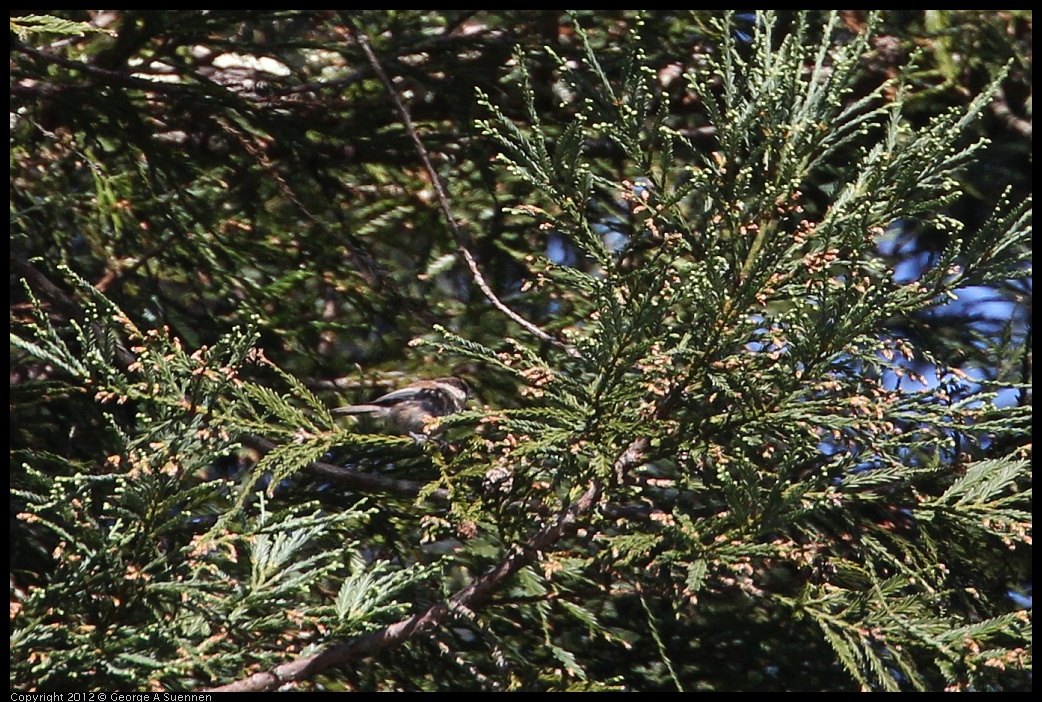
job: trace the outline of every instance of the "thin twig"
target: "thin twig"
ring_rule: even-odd
[[[249,104],[229,91],[202,91],[190,85],[152,80],[100,67],[48,53],[14,40],[12,44],[12,52],[17,52],[44,62],[82,73],[84,75],[110,85],[120,86],[127,89],[135,89],[155,94],[170,95],[181,98],[205,98],[232,107],[242,107]],[[33,84],[16,84],[11,86],[11,94],[38,92]]]
[[[367,35],[356,26],[347,13],[342,11],[339,16],[352,33],[365,54],[373,70],[385,87],[392,99],[407,131],[428,174],[436,193],[440,209],[446,219],[457,247],[468,267],[476,284],[490,303],[512,320],[540,339],[553,344],[563,349],[571,355],[578,356],[578,352],[572,347],[558,340],[511,309],[498,298],[485,279],[473,254],[470,250],[454,216],[440,177],[434,168],[407,109],[394,86],[371,47]]]
[[[1000,87],[996,92],[992,100],[991,105],[992,112],[1012,130],[1029,141],[1032,139],[1032,126],[1031,122],[1020,117],[1014,113],[1009,104],[1005,91]]]

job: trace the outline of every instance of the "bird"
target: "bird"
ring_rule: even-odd
[[[469,388],[466,382],[456,377],[441,377],[433,379],[418,381],[381,396],[367,403],[334,408],[330,411],[336,414],[361,415],[372,417],[382,422],[394,433],[407,434],[419,441],[425,440],[429,434],[428,426],[434,418],[452,414],[463,410],[469,394]]]

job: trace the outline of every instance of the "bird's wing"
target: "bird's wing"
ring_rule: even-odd
[[[402,401],[424,398],[424,393],[428,393],[431,391],[410,386],[405,387],[395,390],[367,403],[370,405],[387,406]]]

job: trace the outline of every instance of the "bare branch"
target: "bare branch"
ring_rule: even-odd
[[[342,665],[356,659],[373,655],[386,648],[406,640],[415,634],[434,629],[447,615],[460,611],[473,611],[484,605],[498,588],[523,567],[536,561],[542,551],[551,546],[572,529],[580,516],[592,510],[599,500],[602,492],[602,484],[594,480],[577,501],[564,508],[552,524],[545,527],[527,542],[513,547],[502,561],[446,601],[437,603],[424,612],[398,622],[371,634],[329,646],[316,653],[279,666],[268,672],[259,672],[224,686],[213,688],[208,691],[261,691],[272,690],[287,683],[308,679],[329,668]]]
[[[331,667],[343,665],[353,660],[374,655],[386,648],[406,640],[415,634],[431,630],[440,624],[445,617],[453,613],[480,609],[507,580],[522,568],[537,561],[542,553],[574,529],[579,518],[593,510],[602,497],[603,484],[595,479],[577,500],[561,510],[556,518],[525,543],[515,545],[499,563],[445,601],[434,604],[424,612],[400,621],[371,634],[328,646],[316,653],[216,688],[210,691],[263,691],[275,689],[284,684],[308,679]],[[616,473],[624,473],[643,461],[648,442],[644,439],[638,439],[625,449],[614,462]]]
[[[1016,115],[1010,107],[1005,91],[1000,87],[996,92],[991,104],[991,111],[1012,130],[1029,141],[1032,139],[1032,123]]]
[[[511,309],[498,298],[485,279],[478,265],[475,257],[468,247],[463,233],[453,215],[446,193],[439,176],[431,163],[428,153],[421,140],[409,113],[390,79],[370,46],[367,35],[359,29],[345,12],[340,12],[341,19],[350,30],[365,54],[374,71],[392,98],[435,190],[440,208],[448,224],[458,249],[469,269],[476,284],[490,303],[512,320],[540,339],[551,343],[563,349],[571,355],[578,356],[578,352],[572,347],[555,338]]]

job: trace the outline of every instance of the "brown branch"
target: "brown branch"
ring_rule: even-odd
[[[439,207],[447,222],[457,247],[469,269],[475,282],[488,301],[506,316],[538,338],[561,348],[571,355],[578,356],[578,351],[555,338],[511,309],[498,298],[485,279],[478,265],[475,257],[467,245],[465,237],[452,213],[451,207],[440,177],[430,161],[429,155],[421,140],[407,108],[402,101],[393,83],[370,46],[367,35],[358,28],[346,12],[341,11],[340,15],[342,20],[351,31],[377,76],[383,84],[393,101],[407,131],[428,174],[437,196]]]
[[[459,612],[474,612],[489,602],[493,593],[522,568],[537,561],[541,554],[574,529],[579,518],[588,513],[599,503],[603,490],[602,482],[593,480],[578,500],[561,510],[553,522],[544,527],[525,543],[514,546],[499,563],[445,601],[434,604],[424,612],[395,623],[371,634],[327,646],[317,653],[277,666],[269,671],[259,672],[226,685],[213,688],[207,691],[244,691],[253,692],[273,690],[285,684],[308,679],[332,667],[340,666],[360,658],[368,657],[406,640],[415,634],[430,631],[441,623],[446,616]],[[648,443],[645,439],[637,439],[615,460],[614,471],[623,474],[642,462]]]
[[[64,67],[111,85],[117,85],[130,89],[137,89],[151,93],[172,95],[180,97],[200,97],[199,89],[187,85],[150,80],[127,74],[120,71],[106,69],[45,52],[15,40],[12,44],[12,51],[18,52],[44,62]],[[228,100],[226,96],[207,91],[206,97],[220,99],[225,98],[225,103],[231,106],[242,106],[242,100]],[[12,92],[32,92],[30,87],[11,86]]]
[[[429,631],[439,625],[446,616],[458,612],[469,612],[480,608],[501,585],[523,567],[534,562],[542,551],[555,543],[572,528],[579,517],[592,509],[601,496],[601,483],[594,481],[577,501],[566,507],[552,524],[545,527],[526,543],[513,547],[501,562],[455,594],[447,601],[437,603],[421,613],[391,625],[371,634],[327,647],[317,653],[231,683],[207,691],[264,691],[274,689],[286,683],[308,679],[331,667],[339,666],[362,657],[371,656],[388,647],[403,642],[415,634]]]
[[[996,92],[993,98],[990,106],[993,113],[997,117],[1010,129],[1029,141],[1032,141],[1032,123],[1016,115],[1010,107],[1005,91],[1000,87]]]

